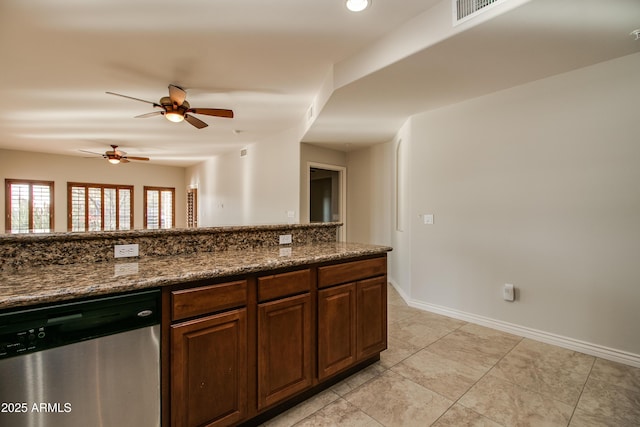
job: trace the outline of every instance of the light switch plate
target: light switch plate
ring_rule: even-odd
[[[503,292],[503,298],[505,301],[509,301],[511,302],[515,300],[515,292],[514,285],[508,283],[504,285]]]
[[[431,225],[434,223],[434,215],[432,214],[424,214],[423,217],[424,224]]]

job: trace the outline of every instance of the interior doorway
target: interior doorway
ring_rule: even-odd
[[[344,241],[346,237],[346,167],[308,162],[308,190],[309,222],[342,222],[343,226],[338,229],[337,241]]]

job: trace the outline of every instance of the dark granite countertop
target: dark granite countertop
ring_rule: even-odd
[[[345,260],[362,256],[380,254],[390,251],[391,247],[352,243],[317,243],[285,247],[273,246],[250,249],[192,253],[173,256],[130,258],[117,261],[55,265],[3,271],[0,280],[0,310],[101,295],[153,288],[199,280],[246,274],[321,262]]]

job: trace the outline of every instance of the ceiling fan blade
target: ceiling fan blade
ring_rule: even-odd
[[[187,111],[193,113],[226,118],[233,118],[234,114],[232,110],[226,109],[202,108],[191,108]]]
[[[117,96],[134,100],[151,104],[157,107],[159,107],[161,108],[162,106],[154,102],[149,101],[133,97],[108,91],[107,90],[106,94],[109,94]]]
[[[133,117],[135,118],[145,118],[164,114],[164,111],[156,111],[148,113],[147,113],[136,116]]]
[[[150,160],[149,158],[145,157],[144,157],[126,156],[126,160],[133,160],[142,161],[146,161]]]
[[[195,127],[199,129],[201,129],[208,126],[208,124],[201,120],[192,116],[185,114],[184,116],[185,120]]]
[[[119,161],[121,163],[127,163],[130,161],[125,158],[120,158]]]
[[[102,153],[98,153],[86,150],[79,149],[81,150],[78,151],[82,152],[95,155],[102,156],[104,155]]]
[[[172,84],[168,85],[170,98],[172,102],[173,103],[179,106],[181,106],[184,102],[186,98],[186,91],[183,89],[179,87]]]

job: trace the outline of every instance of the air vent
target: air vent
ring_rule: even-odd
[[[479,14],[483,12],[485,8],[491,5],[503,1],[501,0],[452,0],[454,9],[455,19],[457,23],[470,18]]]
[[[246,148],[244,148],[240,150],[240,157],[244,157],[247,156],[248,153],[248,149]]]

